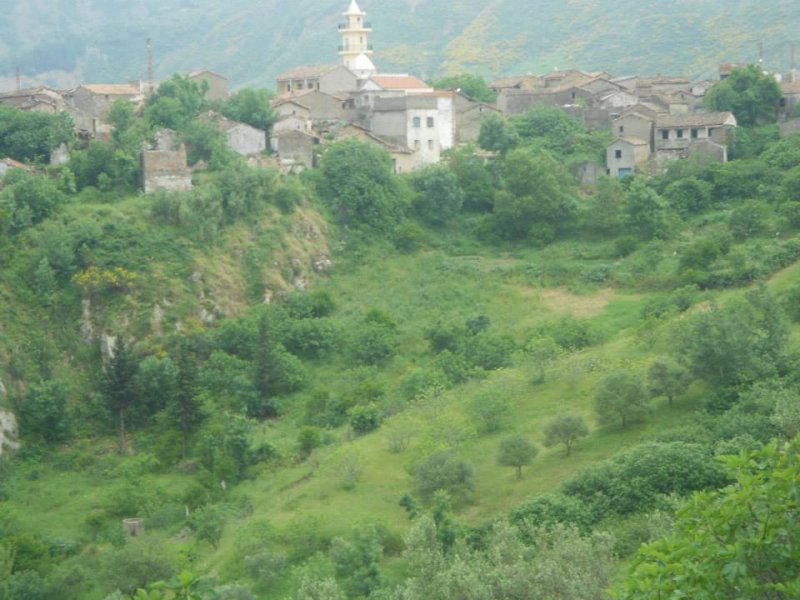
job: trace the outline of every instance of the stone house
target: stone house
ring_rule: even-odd
[[[265,151],[267,147],[266,131],[254,127],[247,124],[223,118],[220,118],[218,122],[219,129],[225,134],[229,147],[237,153],[244,156],[259,154]]]
[[[623,178],[634,173],[636,169],[648,161],[651,155],[648,141],[632,138],[618,138],[606,146],[606,157],[607,175],[614,177]]]
[[[637,104],[639,100],[637,96],[625,90],[620,89],[620,90],[611,91],[598,97],[597,102],[598,106],[611,110],[618,109],[624,109]]]
[[[307,112],[307,118],[313,122],[348,120],[355,118],[355,112],[349,105],[346,98],[317,90],[308,90],[280,97],[273,105],[279,108],[286,102],[293,102],[296,106],[288,107],[284,110],[291,111],[295,114]]]
[[[359,92],[355,97],[355,107],[359,109],[362,115],[374,109],[376,98],[404,97],[411,95],[434,93],[434,89],[422,80],[407,74],[381,74],[373,76],[362,82]]]
[[[510,76],[497,79],[489,83],[488,87],[498,95],[502,89],[520,89],[527,90],[544,87],[544,80],[538,75],[519,75],[515,76]]]
[[[11,107],[24,111],[41,112],[49,114],[54,114],[65,111],[67,107],[66,102],[62,94],[55,90],[44,86],[34,88],[0,93],[0,105]]]
[[[730,131],[738,125],[733,114],[729,112],[712,112],[710,113],[698,113],[678,115],[660,115],[656,118],[655,127],[654,151],[659,159],[681,157],[686,156],[689,146],[696,142],[708,139],[723,146],[728,146]]]
[[[796,110],[800,107],[800,81],[789,81],[779,84],[783,95],[780,104],[781,113],[785,116],[789,116],[794,115]]]
[[[477,141],[483,121],[491,114],[495,114],[499,115],[500,113],[493,105],[482,102],[478,102],[459,92],[455,92],[454,97],[455,119],[455,145]]]
[[[358,91],[358,77],[344,65],[312,65],[299,67],[281,74],[276,78],[278,96],[300,93],[310,90],[315,90],[332,95],[346,95]]]
[[[138,105],[145,99],[142,89],[138,86],[130,84],[85,84],[66,94],[67,110],[72,117],[77,130],[86,132],[92,136],[103,137],[110,135],[111,128],[106,121],[111,105],[118,100],[125,100]]]
[[[416,152],[419,162],[426,164],[434,164],[439,162],[442,151],[452,148],[455,142],[455,118],[452,92],[436,92],[428,94],[423,94],[389,98],[376,98],[370,130],[378,136],[394,144],[406,147]]]
[[[274,133],[270,139],[270,144],[273,151],[277,156],[281,169],[285,171],[293,171],[314,167],[314,146],[319,142],[318,138],[303,131],[291,130],[289,131],[282,131]]]
[[[651,116],[638,111],[628,111],[618,118],[612,121],[612,134],[622,138],[631,138],[646,141],[651,151],[654,146],[654,129],[655,115]]]
[[[391,157],[393,165],[393,169],[395,173],[404,173],[411,172],[426,165],[418,160],[417,153],[407,147],[394,144],[379,137],[369,130],[359,125],[352,123],[348,123],[332,132],[335,140],[350,139],[355,139],[376,146],[389,153]]]
[[[207,69],[195,71],[188,74],[187,78],[200,84],[205,82],[208,87],[205,95],[206,99],[213,101],[222,101],[227,100],[229,96],[228,87],[228,79],[224,76]]]

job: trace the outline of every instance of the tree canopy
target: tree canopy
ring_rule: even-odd
[[[744,68],[734,69],[728,77],[710,89],[705,99],[706,106],[712,110],[733,112],[740,126],[751,126],[775,121],[777,114],[778,103],[782,97],[780,87],[773,76],[763,72],[759,66],[751,65]]]

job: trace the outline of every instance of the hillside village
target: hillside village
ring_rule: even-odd
[[[536,106],[557,106],[583,123],[588,130],[610,132],[614,139],[607,145],[605,164],[589,161],[573,168],[581,183],[594,183],[601,174],[624,177],[635,172],[657,173],[668,160],[697,156],[726,163],[732,131],[738,124],[731,112],[707,112],[703,98],[717,81],[694,81],[682,76],[613,75],[609,73],[570,70],[502,77],[488,84],[498,99],[493,103],[475,101],[459,89],[437,89],[410,73],[382,73],[373,62],[372,27],[356,0],[352,0],[337,28],[341,37],[338,63],[298,66],[277,76],[273,107],[276,119],[270,133],[212,112],[202,117],[222,130],[231,149],[259,165],[273,162],[285,172],[314,167],[319,145],[351,137],[380,147],[391,155],[395,173],[411,172],[440,161],[445,150],[477,140],[483,123],[489,115],[518,116]],[[159,84],[151,80],[119,84],[84,84],[66,92],[43,87],[0,93],[0,105],[48,113],[68,112],[81,139],[107,139],[112,132],[107,117],[114,101],[127,100],[139,108]],[[172,132],[163,131],[141,155],[141,180],[144,191],[191,189],[191,177],[182,140]],[[798,131],[797,121],[788,118],[800,102],[800,71],[793,68],[787,75],[776,75],[784,95],[781,106],[784,133]],[[187,78],[204,86],[207,100],[222,101],[229,97],[227,78],[208,69],[189,73]],[[61,147],[51,155],[52,164],[65,164],[69,158],[69,148]],[[719,67],[720,81],[726,78],[737,65],[724,64]],[[2,169],[15,166],[7,158]]]

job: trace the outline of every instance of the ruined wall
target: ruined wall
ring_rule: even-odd
[[[148,194],[158,190],[177,191],[185,191],[192,188],[191,179],[187,164],[185,148],[181,147],[178,151],[143,151],[140,158],[143,189]]]

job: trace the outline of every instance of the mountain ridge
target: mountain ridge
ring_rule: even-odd
[[[715,0],[660,2],[656,0],[628,0],[591,2],[583,0],[525,2],[521,0],[403,1],[363,0],[361,5],[374,27],[375,62],[382,71],[407,71],[426,78],[465,71],[478,72],[488,77],[561,68],[603,69],[619,75],[639,73],[679,73],[698,78],[713,77],[720,61],[757,61],[759,43],[763,43],[766,68],[783,71],[789,67],[789,49],[800,26],[800,18],[789,1],[766,5],[753,0],[726,2]],[[231,0],[223,5],[205,0],[140,0],[133,2],[86,0],[75,6],[71,0],[42,1],[0,0],[0,10],[9,16],[0,27],[0,88],[13,88],[15,67],[20,66],[24,85],[46,83],[66,88],[82,82],[147,78],[145,40],[152,37],[157,78],[172,74],[206,67],[228,75],[234,88],[242,86],[272,87],[275,74],[299,64],[337,61],[338,23],[347,3],[342,0],[300,0],[288,6],[276,0]]]

